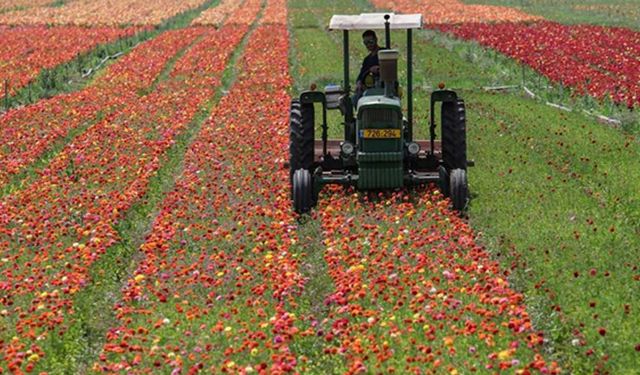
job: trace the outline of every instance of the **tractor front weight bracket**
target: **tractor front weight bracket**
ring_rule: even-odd
[[[430,145],[432,154],[435,147],[435,140],[436,136],[435,127],[436,129],[435,120],[435,104],[438,102],[455,102],[457,99],[457,95],[454,91],[448,90],[437,90],[432,92],[430,102]]]

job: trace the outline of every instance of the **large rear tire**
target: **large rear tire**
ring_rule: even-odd
[[[469,197],[468,190],[468,185],[466,173],[465,169],[453,169],[450,174],[450,196],[455,210],[462,211],[466,209]]]
[[[294,210],[299,214],[309,213],[313,205],[313,183],[311,175],[309,171],[305,169],[299,169],[294,172],[292,180],[292,197]]]
[[[300,168],[300,155],[298,138],[298,134],[301,121],[301,106],[299,100],[292,100],[290,109],[289,150],[290,153],[289,158],[289,163],[290,171],[289,175],[291,184],[293,175],[296,170]]]
[[[310,171],[312,171],[314,161],[315,141],[315,111],[313,103],[304,103],[301,107],[300,141],[301,157],[301,167]]]
[[[314,119],[314,108],[313,103],[301,103],[297,100],[293,100],[291,105],[290,120],[290,177],[292,177],[294,172],[300,168],[312,170],[314,159],[314,142],[315,138]]]
[[[466,137],[466,117],[464,101],[458,98],[455,102],[444,102],[441,109],[442,131],[442,152],[443,162],[447,170],[460,169],[467,170]]]

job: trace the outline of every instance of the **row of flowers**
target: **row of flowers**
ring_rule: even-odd
[[[297,317],[293,312],[304,281],[298,267],[299,261],[289,248],[297,242],[294,217],[290,205],[286,171],[280,167],[286,156],[288,110],[289,106],[288,35],[286,26],[269,24],[270,18],[286,19],[286,3],[282,0],[270,0],[258,27],[251,34],[243,56],[238,63],[237,80],[215,108],[186,154],[183,172],[173,191],[166,197],[151,233],[141,248],[141,261],[122,292],[122,302],[117,304],[118,324],[109,331],[99,362],[94,365],[95,371],[138,373],[161,371],[174,374],[203,372],[276,373],[293,370],[297,364],[297,358],[289,345],[291,338],[303,334],[297,327]],[[236,26],[219,30],[221,39],[243,26]]]
[[[573,89],[578,94],[585,94],[600,98],[609,98],[614,102],[631,108],[640,104],[640,33],[629,29],[586,25],[565,25],[543,20],[539,17],[530,16],[512,8],[491,6],[469,5],[456,1],[452,3],[429,0],[404,0],[391,3],[383,0],[373,0],[374,5],[381,9],[391,8],[395,11],[406,13],[422,13],[425,21],[425,27],[451,33],[457,37],[478,42],[482,45],[494,49],[527,65],[556,82]]]
[[[81,0],[65,2],[61,7],[33,7],[0,13],[0,24],[15,25],[77,25],[86,26],[109,25],[157,25],[166,19],[204,4],[206,0],[157,0],[153,1],[143,0],[118,0],[102,1]]]
[[[0,152],[0,188],[4,185],[15,175],[37,160],[58,141],[83,124],[90,124],[96,121],[98,117],[110,114],[116,109],[125,107],[129,103],[136,100],[139,92],[150,87],[172,56],[192,43],[205,31],[201,28],[186,29],[166,32],[151,40],[142,43],[112,65],[89,86],[82,90],[45,99],[25,107],[11,110],[0,117],[0,138],[4,140]]]
[[[43,26],[20,26],[11,28],[0,28],[0,36],[4,42],[0,46],[0,79],[4,96],[4,83],[8,82],[9,94],[13,95],[16,91],[31,82],[44,69],[49,69],[69,61],[99,45],[132,35],[140,29],[136,27],[121,28],[107,27],[88,28],[73,26],[47,27]]]
[[[6,328],[0,331],[0,368],[16,372],[46,370],[47,353],[56,345],[46,338],[52,335],[63,335],[73,320],[73,297],[91,283],[91,267],[119,238],[114,226],[129,208],[145,196],[150,178],[155,175],[166,153],[191,123],[195,115],[214,94],[226,65],[248,28],[230,29],[221,34],[213,29],[190,28],[170,32],[159,37],[166,45],[149,42],[154,46],[130,73],[135,74],[135,69],[154,68],[153,58],[159,58],[165,62],[178,50],[173,44],[187,46],[200,36],[198,42],[178,59],[167,80],[159,82],[148,95],[125,94],[119,96],[115,90],[110,92],[121,106],[69,143],[42,172],[37,182],[0,200],[0,250],[1,298],[0,325]],[[111,79],[126,81],[125,69]],[[146,82],[154,79],[153,74],[144,74]],[[137,62],[133,56],[130,63]]]
[[[14,10],[19,8],[34,7],[38,7],[50,5],[54,1],[50,0],[0,0],[0,12]]]
[[[423,373],[426,367],[436,373],[462,374],[475,372],[556,373],[560,371],[556,363],[545,361],[542,355],[543,334],[533,329],[522,295],[511,289],[507,280],[508,275],[474,239],[475,234],[468,224],[448,209],[449,202],[433,189],[420,190],[412,194],[404,191],[386,194],[347,194],[338,189],[321,197],[319,213],[326,248],[324,258],[335,289],[323,297],[328,310],[325,318],[317,321],[316,332],[325,342],[323,351],[327,355],[345,359],[347,371],[354,373]]]
[[[553,22],[537,22],[532,24],[518,23],[500,23],[496,24],[474,23],[459,25],[441,25],[437,27],[442,31],[449,32],[459,38],[476,41],[482,45],[494,49],[527,65],[556,82],[574,89],[580,94],[586,94],[599,98],[608,98],[617,103],[623,104],[631,108],[640,104],[640,32],[622,28],[616,28],[588,25],[564,25]]]
[[[204,11],[196,18],[192,21],[192,25],[212,25],[217,27],[221,25],[226,18],[231,14],[235,12],[244,2],[244,0],[222,0],[218,6],[213,8],[208,9]]]
[[[390,9],[402,13],[422,13],[424,22],[428,25],[453,24],[473,22],[514,22],[540,20],[541,17],[528,14],[519,10],[513,8],[502,6],[485,5],[467,4],[460,0],[452,0],[448,1],[436,0],[398,0],[391,2],[387,0],[371,0],[372,4],[381,9]]]

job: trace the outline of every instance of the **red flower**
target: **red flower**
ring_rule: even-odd
[[[598,332],[601,336],[605,336],[606,334],[606,329],[602,327],[601,326],[598,330]]]

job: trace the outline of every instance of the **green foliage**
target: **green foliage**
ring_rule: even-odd
[[[64,6],[67,2],[69,0],[55,0],[48,4],[49,7],[60,7]]]
[[[592,24],[610,26],[621,26],[638,29],[640,24],[640,8],[637,1],[633,0],[565,0],[561,1],[549,0],[461,0],[468,4],[500,5],[503,6],[515,7],[525,12],[545,17],[545,18],[563,23],[576,24]]]
[[[470,172],[470,186],[475,195],[470,211],[472,224],[482,232],[486,242],[505,266],[515,269],[514,282],[525,292],[537,324],[546,331],[555,355],[565,360],[576,373],[590,372],[603,352],[611,355],[610,367],[614,373],[622,373],[638,366],[635,348],[638,331],[627,323],[638,319],[637,301],[640,285],[632,281],[637,273],[633,268],[640,260],[640,254],[633,250],[640,246],[640,195],[632,182],[639,178],[640,148],[634,140],[618,131],[587,120],[580,114],[569,114],[510,95],[473,94],[466,99],[472,108],[466,112],[469,119],[469,153],[477,160],[477,167]],[[574,329],[585,335],[588,344],[585,348],[571,343],[577,339]],[[598,334],[598,327],[605,327],[608,332],[606,338]],[[590,348],[597,354],[589,357],[584,354]],[[629,304],[634,307],[627,314],[624,304]]]

